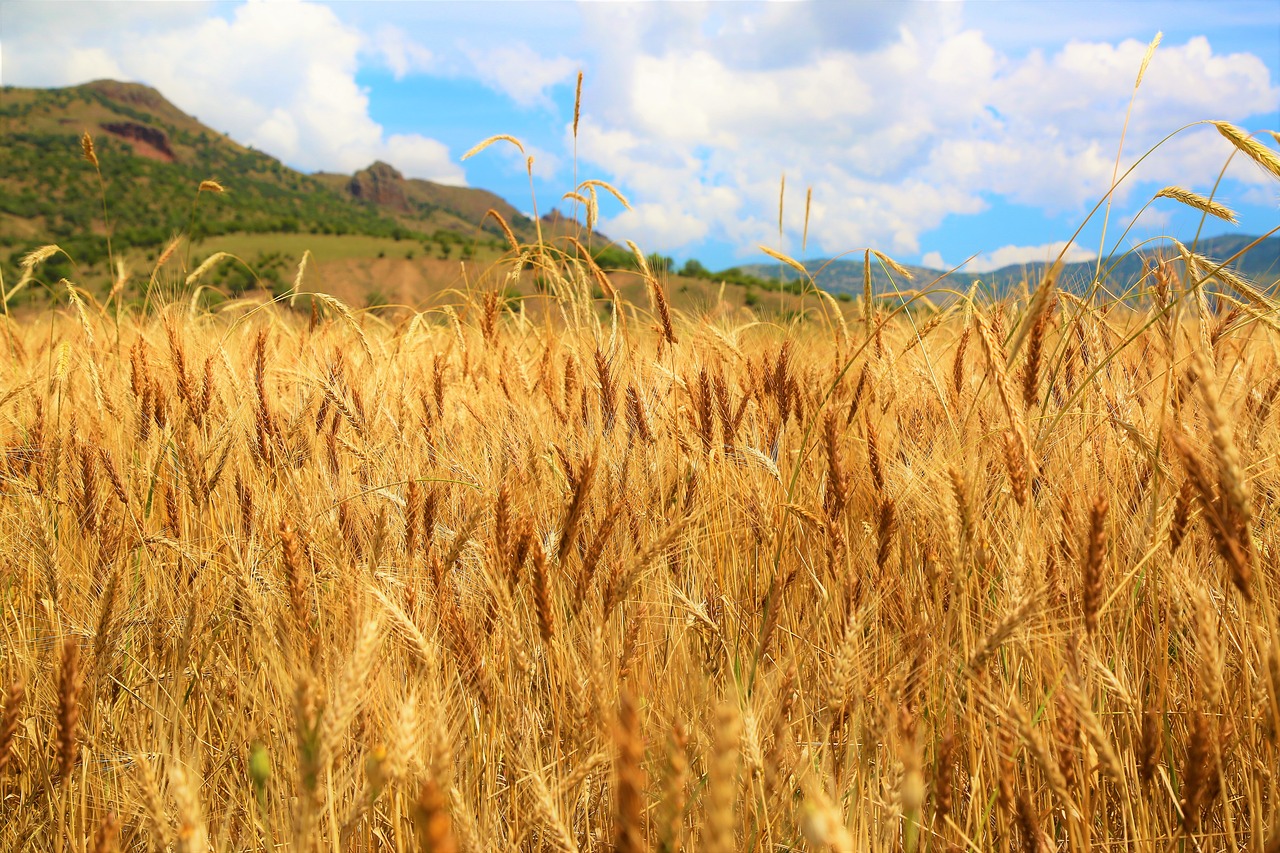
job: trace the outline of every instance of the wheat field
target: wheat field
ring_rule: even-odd
[[[518,244],[493,276],[428,311],[358,312],[331,295],[305,291],[305,256],[290,294],[201,308],[199,281],[221,252],[189,272],[174,243],[156,260],[144,300],[126,302],[124,269],[101,298],[73,283],[46,284],[59,303],[10,317],[9,298],[60,250],[55,245],[24,259],[22,280],[5,292],[0,345],[0,850],[107,851],[1279,851],[1280,623],[1277,623],[1279,327],[1269,291],[1180,245],[1117,299],[1095,284],[1079,296],[1056,268],[1003,298],[925,289],[892,301],[866,291],[847,317],[839,304],[811,287],[803,314],[781,323],[726,309],[680,312],[634,245],[648,305],[629,305],[573,239],[561,246]],[[1280,178],[1280,157],[1232,125],[1217,125],[1237,151]],[[548,284],[545,295],[516,304],[503,283],[532,265]],[[1160,194],[1224,219],[1223,205],[1179,187]],[[599,181],[576,195],[594,217]]]
[[[807,320],[789,326],[673,311],[653,278],[651,307],[592,304],[590,267],[558,261],[554,309],[536,320],[490,293],[463,294],[446,309],[385,320],[316,295],[311,314],[286,302],[212,314],[180,299],[150,313],[118,312],[71,288],[63,308],[7,325],[0,370],[4,702],[0,726],[0,847],[6,850],[586,851],[1279,850],[1276,783],[1280,639],[1276,627],[1278,334],[1268,296],[1190,256],[1155,267],[1127,303],[1072,296],[1052,276],[1000,301],[967,296],[909,311],[864,299],[848,320],[815,294]]]

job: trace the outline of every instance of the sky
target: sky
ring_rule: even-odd
[[[804,259],[877,248],[904,262],[978,272],[1055,256],[1082,225],[1066,256],[1078,260],[1166,235],[1187,239],[1200,228],[1200,214],[1154,194],[1171,184],[1217,198],[1239,213],[1238,226],[1210,219],[1202,233],[1261,234],[1280,225],[1280,183],[1240,157],[1206,120],[1226,120],[1252,131],[1280,130],[1280,2],[1177,0],[932,0],[928,2],[570,2],[566,0],[415,2],[33,2],[0,0],[0,80],[6,85],[50,87],[111,78],[147,83],[210,126],[302,170],[353,172],[381,158],[410,176],[494,190],[525,212],[573,209],[563,195],[588,178],[607,181],[630,201],[629,210],[603,194],[599,229],[613,238],[716,269],[763,259],[761,245]],[[533,162],[504,142],[462,161],[473,144],[496,133],[516,136]],[[1111,209],[1089,214],[1111,187],[1119,153],[1120,174],[1141,161],[1114,193]],[[1125,121],[1143,55],[1158,31],[1164,36],[1150,63]],[[584,74],[578,134],[573,133],[575,83]],[[805,197],[813,191],[805,239]]]

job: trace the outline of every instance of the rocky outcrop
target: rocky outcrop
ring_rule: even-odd
[[[348,192],[355,198],[372,203],[378,206],[406,212],[411,209],[405,190],[405,180],[403,175],[393,167],[379,160],[366,169],[356,173],[348,184]]]
[[[565,235],[572,235],[585,242],[590,242],[595,245],[609,245],[612,241],[606,236],[597,231],[587,234],[585,223],[573,217],[565,215],[556,208],[540,217],[542,230],[545,237]]]
[[[131,122],[114,122],[101,125],[104,131],[132,143],[138,153],[168,162],[174,162],[175,156],[166,133],[158,128]]]

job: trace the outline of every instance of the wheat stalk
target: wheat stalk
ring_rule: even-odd
[[[14,678],[7,687],[4,698],[3,713],[0,717],[0,779],[4,776],[13,758],[14,739],[21,721],[21,710],[26,691],[24,679]]]
[[[1280,180],[1280,157],[1273,151],[1260,143],[1251,135],[1247,134],[1239,128],[1227,122],[1217,121],[1212,123],[1225,138],[1237,149],[1274,177]]]
[[[1177,186],[1168,186],[1156,193],[1155,198],[1169,198],[1234,225],[1237,221],[1236,214],[1224,205],[1214,200]]]
[[[63,641],[58,675],[57,708],[57,774],[64,784],[68,783],[77,759],[79,748],[79,730],[81,711],[79,704],[82,684],[82,674],[80,666],[80,649],[78,640],[72,636]]]

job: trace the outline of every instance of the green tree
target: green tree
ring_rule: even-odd
[[[655,272],[659,272],[668,273],[674,268],[674,261],[671,257],[662,255],[655,252],[647,256],[646,260],[651,270]]]
[[[689,258],[680,269],[680,275],[688,277],[699,278],[706,278],[710,277],[710,272],[701,262],[694,258]]]

